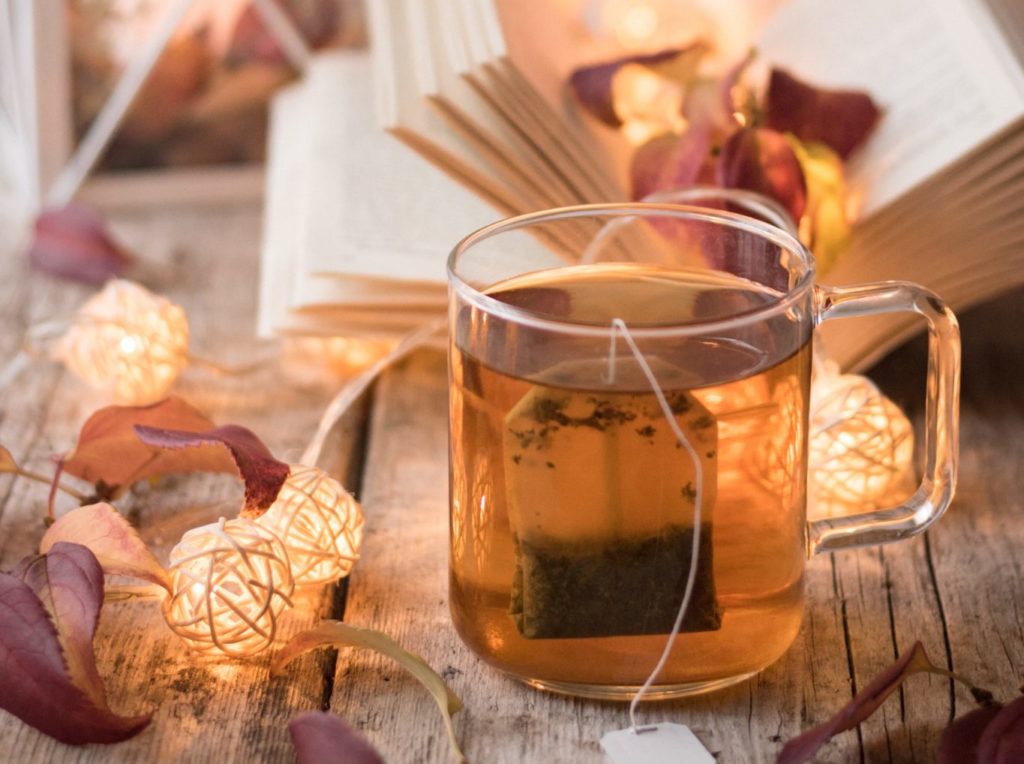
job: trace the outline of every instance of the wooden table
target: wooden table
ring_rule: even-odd
[[[964,673],[1008,700],[1024,676],[1024,597],[1020,550],[1024,544],[1024,354],[1022,293],[966,315],[961,480],[955,506],[932,532],[901,545],[819,557],[808,565],[808,613],[799,638],[784,659],[751,681],[715,695],[645,708],[645,718],[686,722],[721,762],[772,761],[782,742],[829,715],[918,638],[937,662]],[[624,706],[562,698],[533,691],[491,672],[459,642],[449,621],[446,599],[446,390],[442,356],[424,352],[385,375],[369,402],[338,430],[323,464],[336,471],[362,499],[368,521],[362,559],[347,585],[312,598],[289,616],[288,634],[327,616],[386,631],[440,670],[466,704],[455,725],[471,762],[601,762],[600,735],[628,723]],[[248,664],[196,662],[163,624],[156,602],[107,604],[95,646],[114,709],[128,714],[155,708],[153,724],[135,739],[115,746],[67,747],[0,711],[0,762],[291,761],[286,723],[294,713],[328,707],[367,735],[390,762],[446,762],[451,760],[440,718],[423,688],[388,662],[366,652],[319,653],[297,660],[285,678],[268,680],[268,654]],[[259,227],[258,210],[231,207],[122,216],[115,221],[123,237],[161,265],[158,289],[185,305],[191,322],[195,352],[238,360],[251,353]],[[273,369],[242,379],[218,379],[191,369],[175,390],[221,422],[243,423],[261,435],[280,458],[297,460],[331,391],[295,386]],[[941,726],[973,705],[964,691],[937,677],[917,676],[858,731],[844,734],[826,748],[820,761],[932,762]],[[46,471],[49,455],[69,448],[83,419],[102,402],[56,366],[38,363],[1,394],[0,440],[24,465]],[[233,511],[240,490],[236,480],[221,476],[169,478],[155,488],[135,490],[119,503],[159,554],[165,555],[184,529]],[[0,259],[0,358],[13,355],[27,326],[73,309],[90,290],[27,274],[19,258]],[[43,531],[45,487],[0,475],[0,569],[33,552]],[[875,371],[884,388],[919,417],[924,365],[922,345],[913,344],[893,355]]]

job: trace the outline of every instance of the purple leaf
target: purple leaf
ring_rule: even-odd
[[[798,158],[782,133],[763,128],[746,128],[737,131],[727,140],[720,153],[717,171],[718,186],[745,189],[757,192],[774,199],[784,206],[794,221],[799,221],[805,209],[807,196],[805,180]]]
[[[764,118],[766,126],[778,131],[792,133],[805,142],[816,141],[823,142],[834,150],[844,159],[863,143],[876,125],[882,112],[868,94],[860,91],[821,89],[802,82],[783,70],[773,68],[766,96]]]
[[[275,459],[267,448],[254,433],[243,427],[235,425],[228,425],[199,432],[158,428],[137,424],[134,429],[139,439],[147,445],[170,449],[217,447],[226,448],[245,484],[245,502],[241,516],[255,518],[263,514],[275,500],[290,471],[289,465]]]
[[[98,562],[86,548],[75,544],[57,543],[49,554],[30,557],[21,561],[11,573],[0,573],[0,674],[3,678],[0,706],[48,736],[69,744],[117,742],[134,736],[149,723],[151,714],[125,718],[115,715],[107,705],[104,689],[96,668],[92,645],[103,597],[103,576]]]
[[[777,764],[800,764],[810,760],[829,739],[838,733],[852,729],[870,716],[902,683],[910,675],[920,672],[929,672],[948,676],[948,672],[935,666],[928,657],[921,642],[916,642],[910,650],[906,652],[894,663],[877,676],[844,707],[829,719],[786,743],[777,759]]]
[[[982,734],[991,721],[1000,713],[1001,706],[993,705],[976,709],[957,718],[944,730],[937,753],[936,764],[958,764],[977,762],[978,744]]]
[[[700,182],[709,182],[713,175],[713,166],[710,152],[711,136],[709,131],[695,127],[680,135],[665,135],[652,139],[637,150],[633,156],[631,168],[632,194],[634,200],[640,200],[657,191],[681,188]]]
[[[977,753],[977,764],[1019,764],[1024,750],[1024,697],[1020,697],[1003,707],[984,729],[978,742]]]
[[[666,63],[690,51],[696,51],[699,47],[701,54],[705,48],[700,44],[684,48],[674,48],[651,54],[629,56],[603,63],[575,69],[570,78],[570,85],[576,97],[585,109],[607,125],[618,128],[622,123],[615,111],[612,95],[612,82],[618,71],[627,64],[635,64],[653,66]]]
[[[289,731],[296,754],[297,764],[384,764],[384,760],[371,745],[368,741],[333,714],[319,711],[309,711],[293,717],[289,724]]]
[[[103,220],[93,208],[77,203],[72,203],[64,207],[45,210],[37,217],[34,228],[34,236],[28,251],[28,258],[33,268],[62,278],[87,284],[99,285],[111,278],[123,275],[133,265],[134,257],[111,237]]]

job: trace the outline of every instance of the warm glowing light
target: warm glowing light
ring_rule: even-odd
[[[315,337],[295,336],[286,338],[283,345],[283,367],[288,375],[298,382],[319,382],[334,385],[339,377],[350,376],[368,367],[389,352],[396,345],[393,340],[346,337]]]
[[[635,64],[628,64],[621,67],[612,80],[612,95],[614,111],[623,123],[623,132],[627,139],[636,146],[642,144],[654,137],[667,133],[681,133],[686,129],[687,121],[682,115],[684,89],[678,82],[660,75],[648,67]]]
[[[188,361],[188,325],[183,309],[165,298],[153,294],[139,285],[125,280],[113,280],[79,309],[66,332],[53,346],[53,356],[94,387],[106,392],[118,403],[142,404],[162,399]]]
[[[319,469],[292,465],[291,473],[270,509],[256,521],[281,539],[287,549],[296,585],[308,585],[332,582],[348,575],[357,559],[362,536],[363,516],[360,505],[338,482]]]
[[[844,515],[882,507],[905,499],[912,491],[913,428],[903,412],[868,379],[858,375],[839,375],[829,364],[816,375],[812,387],[809,438],[809,504],[815,516]]]
[[[287,552],[279,537],[251,520],[237,519],[226,521],[222,518],[219,522],[189,530],[171,552],[169,569],[173,593],[164,600],[163,612],[168,625],[197,652],[242,657],[258,653],[273,644],[280,613],[290,605],[294,585]]]

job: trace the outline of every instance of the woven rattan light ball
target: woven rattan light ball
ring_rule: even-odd
[[[154,402],[162,398],[188,362],[188,326],[185,314],[181,307],[128,280],[112,280],[78,310],[67,331],[54,345],[52,355],[92,386],[110,394],[116,402],[126,404],[142,404]]]
[[[349,574],[357,558],[362,536],[363,516],[360,505],[338,482],[318,468],[293,465],[289,477],[281,489],[275,502],[257,521],[280,537],[288,552],[296,585],[321,584],[337,580]]]
[[[218,522],[189,530],[171,552],[169,570],[172,581],[172,593],[164,602],[164,615],[170,628],[199,653],[220,653],[234,657],[250,656],[268,647],[274,642],[279,614],[292,603],[290,599],[294,586],[287,551],[279,538],[267,529],[250,520],[238,519],[226,521],[222,518]]]

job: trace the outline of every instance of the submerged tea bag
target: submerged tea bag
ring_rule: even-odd
[[[508,517],[515,541],[516,561],[510,611],[520,633],[527,638],[599,637],[669,633],[678,613],[691,563],[696,471],[692,460],[682,449],[655,397],[651,392],[594,392],[570,387],[573,379],[588,378],[580,362],[572,362],[545,376],[555,384],[534,386],[506,416],[503,431]],[[705,481],[695,589],[681,630],[703,631],[719,629],[721,616],[716,596],[712,560],[712,510],[716,494],[717,426],[715,418],[686,390],[665,390],[666,398],[680,428],[698,452]],[[629,376],[622,374],[619,381],[627,386]]]

